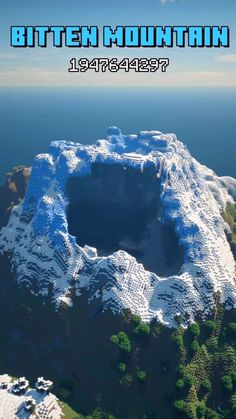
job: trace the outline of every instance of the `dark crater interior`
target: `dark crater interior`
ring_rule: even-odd
[[[156,175],[154,168],[147,168],[142,172],[126,166],[95,163],[92,167],[91,175],[83,177],[73,177],[68,179],[66,187],[66,193],[69,203],[67,210],[69,233],[77,238],[77,243],[81,246],[88,245],[97,248],[99,256],[109,255],[119,250],[125,250],[143,264],[146,269],[162,276],[170,275],[178,273],[183,263],[183,250],[179,245],[173,227],[160,222],[159,217],[161,211],[160,198],[160,182]]]

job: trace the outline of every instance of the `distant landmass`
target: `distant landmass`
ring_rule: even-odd
[[[25,195],[26,189],[31,171],[31,169],[23,166],[18,166],[10,172],[6,174],[6,180],[4,185],[0,187],[0,229],[7,224],[10,216],[10,213],[13,207],[21,202]]]

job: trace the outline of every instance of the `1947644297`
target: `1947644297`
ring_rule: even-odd
[[[95,58],[90,60],[86,58],[79,58],[81,59],[72,58],[70,61],[70,66],[68,70],[71,73],[83,73],[87,71],[92,70],[96,72],[106,72],[108,71],[114,73],[121,71],[130,72],[128,71],[143,72],[150,72],[152,73],[157,71],[166,72],[166,70],[169,65],[169,58],[124,58],[120,60],[116,58]]]

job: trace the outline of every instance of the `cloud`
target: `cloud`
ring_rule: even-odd
[[[2,52],[0,54],[0,59],[1,61],[8,60],[12,60],[16,59],[17,55],[16,57],[16,54],[12,53]]]
[[[220,78],[228,76],[226,75],[228,74],[223,72],[207,71],[197,71],[195,72],[188,72],[184,73],[186,77],[188,77],[196,79],[196,78],[201,79],[216,78]]]
[[[6,70],[0,69],[0,86],[14,86],[18,87],[27,86],[49,86],[53,87],[66,86],[70,87],[83,86],[88,86],[121,87],[135,87],[140,86],[153,88],[158,87],[221,87],[236,86],[236,78],[234,74],[210,71],[176,72],[172,71],[146,74],[142,73],[100,73],[88,72],[79,74],[77,73],[68,73],[68,66],[62,67],[62,66],[52,70],[44,67],[30,68],[19,67]]]
[[[217,62],[222,63],[236,63],[236,54],[224,54],[226,55],[222,55],[218,56],[215,58]]]
[[[179,2],[183,2],[186,0],[159,0],[162,5],[173,3]]]

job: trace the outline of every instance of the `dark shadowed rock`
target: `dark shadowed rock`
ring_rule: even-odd
[[[31,168],[26,167],[22,166],[17,167],[13,168],[12,172],[7,173],[6,178],[5,184],[0,187],[0,228],[7,225],[9,218],[11,210],[13,206],[19,204],[24,197],[26,190],[31,171]]]

